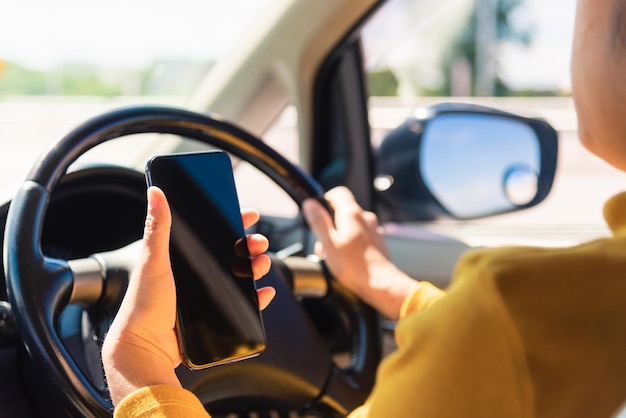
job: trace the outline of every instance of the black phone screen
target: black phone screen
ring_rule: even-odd
[[[172,226],[170,243],[171,263],[176,285],[178,318],[177,327],[180,349],[187,367],[197,369],[256,355],[265,348],[265,334],[259,310],[256,289],[251,269],[230,158],[220,150],[195,153],[173,154],[154,157],[148,164],[146,174],[148,184],[158,186],[165,194],[172,212]]]

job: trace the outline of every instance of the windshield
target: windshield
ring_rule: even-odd
[[[213,66],[234,44],[245,29],[250,27],[267,0],[208,1],[204,0],[109,0],[101,2],[27,0],[19,2],[4,1],[0,18],[0,88],[0,182],[4,184],[22,180],[37,157],[49,143],[58,140],[78,124],[109,109],[136,103],[151,103],[183,106]],[[117,163],[127,164],[146,151],[132,146]]]

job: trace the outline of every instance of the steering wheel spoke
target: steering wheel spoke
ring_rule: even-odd
[[[313,256],[306,257],[296,256],[290,256],[281,259],[273,258],[273,263],[282,267],[285,273],[292,292],[296,297],[303,298],[323,298],[328,294],[329,288],[328,278],[321,263],[317,257]]]

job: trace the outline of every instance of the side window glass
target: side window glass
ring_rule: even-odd
[[[473,103],[525,115],[545,118],[559,133],[559,149],[556,180],[548,198],[533,209],[470,221],[474,224],[541,225],[589,225],[593,234],[604,233],[602,215],[596,206],[587,206],[580,198],[581,194],[594,197],[584,201],[601,202],[621,189],[625,175],[601,161],[584,149],[577,139],[577,122],[571,94],[569,68],[575,9],[575,1],[561,0],[547,3],[536,0],[461,0],[444,3],[426,0],[390,0],[381,7],[361,31],[369,95],[369,113],[374,153],[392,131],[430,106],[445,102]],[[460,237],[471,244],[486,245],[499,243],[467,235]],[[464,222],[447,220],[446,224]],[[558,238],[554,245],[564,244]],[[444,161],[430,163],[446,165]],[[567,210],[576,206],[576,211]]]

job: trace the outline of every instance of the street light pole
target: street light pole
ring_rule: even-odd
[[[481,96],[493,96],[495,92],[496,64],[497,54],[497,0],[477,0],[476,7],[476,46],[475,69],[476,95]]]

